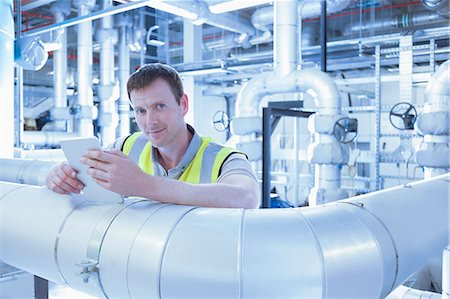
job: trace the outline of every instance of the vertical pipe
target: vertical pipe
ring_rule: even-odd
[[[16,64],[16,91],[17,105],[18,103],[16,118],[17,116],[16,131],[16,139],[15,143],[17,147],[21,147],[20,146],[23,140],[24,121],[23,102],[23,68],[20,64]],[[22,33],[22,7],[21,3],[18,3],[17,8],[17,21],[16,19],[17,25],[17,41],[20,41]]]
[[[270,192],[271,182],[271,136],[272,132],[271,127],[272,113],[270,104],[268,108],[263,108],[263,143],[262,154],[263,158],[262,165],[263,170],[262,187],[262,208],[270,208],[271,204]]]
[[[53,78],[55,95],[54,100],[54,104],[55,110],[57,114],[54,124],[56,130],[66,130],[66,120],[61,117],[63,114],[63,110],[67,109],[67,85],[66,81],[67,73],[67,33],[66,29],[58,29],[63,31],[60,36],[60,40],[61,48],[54,51],[53,60],[53,66],[54,74]],[[64,22],[64,14],[62,10],[56,10],[54,14],[56,23]]]
[[[381,124],[381,52],[380,45],[377,45],[375,49],[375,104],[376,108],[375,115],[376,118],[375,129],[375,181],[376,183],[375,190],[381,190],[380,165],[380,146]]]
[[[277,74],[278,78],[283,78],[294,70],[295,70],[298,62],[297,55],[297,21],[298,17],[297,10],[297,1],[289,0],[284,1],[275,1],[274,6],[274,68]]]
[[[114,45],[113,16],[106,16],[101,19],[101,28],[97,33],[97,39],[100,43],[100,84],[97,89],[100,100],[100,108],[99,123],[101,135],[101,144],[104,146],[112,143],[116,137],[117,115],[115,105],[115,100],[113,97],[114,75]],[[102,0],[102,9],[109,9],[112,5],[112,0]]]
[[[130,54],[129,49],[127,43],[127,34],[128,26],[121,26],[119,30],[119,51],[118,58],[119,62],[118,71],[119,82],[120,92],[120,96],[118,108],[119,118],[119,123],[118,136],[127,136],[130,132],[129,104],[127,89],[127,82],[130,72]]]
[[[92,111],[94,103],[93,101],[92,80],[92,66],[93,62],[92,45],[92,21],[87,21],[78,25],[77,38],[78,36],[77,54],[78,58],[77,62],[78,76],[78,105],[80,106],[80,110],[77,116],[77,129],[80,136],[92,136],[94,132],[93,133]],[[91,7],[86,3],[80,3],[78,7],[78,13],[79,17],[87,15],[91,12]]]
[[[1,142],[0,151],[0,157],[5,158],[12,158],[14,155],[14,74],[14,29],[13,6],[13,0],[0,0],[0,55],[1,59],[0,76],[0,92],[1,96],[0,105],[0,138]]]
[[[327,5],[325,0],[321,0],[321,7],[320,28],[321,32],[320,36],[321,56],[320,55],[321,63],[321,71],[326,72],[327,72]]]

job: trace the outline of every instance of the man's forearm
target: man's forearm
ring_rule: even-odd
[[[185,205],[191,205],[207,207],[234,208],[258,208],[258,192],[257,188],[246,188],[242,186],[236,186],[224,183],[198,184],[192,184],[169,179],[151,176],[146,176],[142,182],[140,182],[137,192],[139,196],[155,200],[166,203],[171,203]]]

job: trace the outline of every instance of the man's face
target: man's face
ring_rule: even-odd
[[[168,83],[164,80],[159,78],[143,89],[131,91],[130,96],[133,105],[136,120],[140,129],[150,141],[155,148],[161,148],[172,144],[176,144],[177,137],[186,129],[186,125],[184,121],[184,116],[188,110],[188,100],[186,95],[183,95],[179,105]]]

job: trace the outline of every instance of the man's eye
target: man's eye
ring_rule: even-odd
[[[157,104],[156,107],[158,109],[162,109],[166,107],[166,105],[164,104]]]
[[[143,109],[136,109],[136,113],[139,114],[144,114],[145,112],[145,110]]]

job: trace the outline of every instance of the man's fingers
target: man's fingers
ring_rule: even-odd
[[[88,167],[87,173],[93,177],[95,179],[99,179],[105,181],[107,181],[109,177],[107,172],[104,171],[100,169],[96,169],[91,167],[89,169]]]
[[[50,182],[48,186],[48,187],[50,190],[59,194],[69,194],[71,193],[63,189],[57,185],[55,184],[57,183],[51,182]]]
[[[126,158],[129,156],[126,156],[122,151],[115,149],[111,149],[113,150],[108,150],[104,152],[107,153],[121,157]]]
[[[56,170],[56,176],[53,180],[58,186],[68,191],[68,192],[72,192],[81,191],[84,187],[84,186],[78,179],[74,178],[69,174],[68,174],[61,169]]]
[[[67,164],[63,164],[62,167],[62,171],[69,176],[73,178],[76,178],[76,171],[71,167]]]

